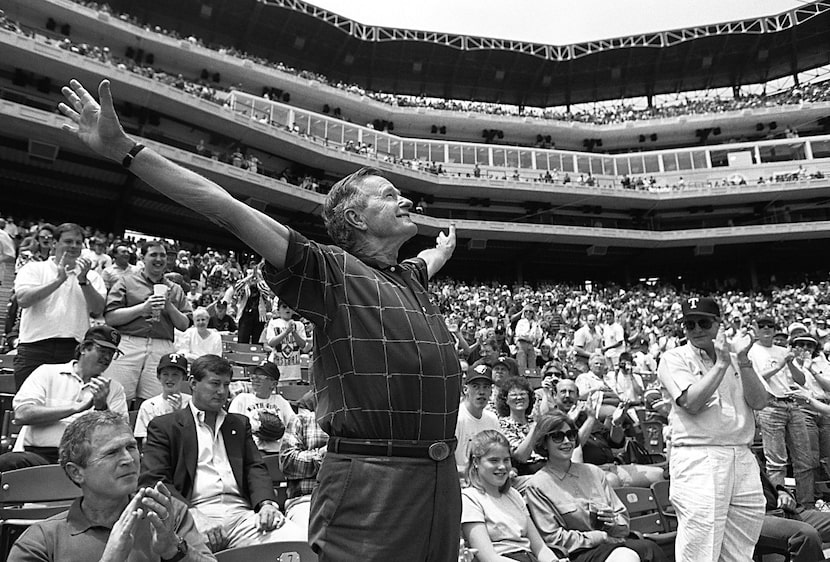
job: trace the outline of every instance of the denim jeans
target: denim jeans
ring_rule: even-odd
[[[820,462],[823,460],[830,463],[830,417],[824,415],[810,409],[804,408],[805,420],[810,443],[810,450],[813,455],[813,464],[815,468],[814,472],[816,481],[826,481],[830,475],[826,473]]]
[[[811,445],[804,412],[795,401],[771,398],[770,405],[759,412],[757,418],[760,424],[766,463],[767,473],[771,482],[776,486],[784,484],[789,451],[792,456],[793,473],[796,483],[797,500],[807,506],[814,502],[814,469],[817,464]]]

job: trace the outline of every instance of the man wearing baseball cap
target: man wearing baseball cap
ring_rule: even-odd
[[[118,347],[121,340],[120,332],[109,326],[103,325],[90,328],[76,348],[74,360],[63,364],[43,364],[32,372],[15,395],[13,402],[16,423],[23,426],[15,443],[14,452],[0,455],[0,472],[37,465],[58,463],[58,447],[65,428],[76,418],[91,410],[111,410],[123,416],[127,421],[127,408],[124,390],[120,384],[101,375],[120,351]]]
[[[170,353],[162,356],[156,370],[158,379],[161,385],[162,390],[160,394],[142,402],[136,420],[134,435],[140,444],[147,435],[147,427],[152,419],[159,416],[177,411],[188,404],[191,398],[189,394],[183,393],[181,387],[183,382],[187,380],[188,374],[188,362],[184,355],[179,353]]]
[[[482,363],[472,367],[468,370],[464,384],[463,400],[460,406],[456,426],[455,434],[458,444],[454,453],[459,474],[463,474],[468,461],[469,443],[476,434],[487,429],[500,430],[498,419],[495,413],[486,409],[492,393],[493,381],[492,368]]]
[[[771,395],[769,404],[756,415],[761,430],[767,475],[774,486],[783,486],[788,460],[792,461],[797,501],[805,505],[812,505],[814,498],[814,461],[804,412],[796,398],[790,394],[794,384],[805,385],[805,376],[801,371],[791,367],[796,356],[785,348],[773,345],[773,337],[777,327],[774,319],[767,315],[760,315],[755,321],[759,341],[747,353],[756,371],[766,382]],[[792,458],[788,459],[788,450]]]
[[[765,511],[765,503],[758,465],[750,448],[755,433],[754,412],[766,406],[769,395],[747,354],[753,342],[734,353],[730,352],[722,326],[720,308],[714,299],[705,297],[689,297],[682,300],[681,309],[688,343],[665,352],[660,361],[658,373],[664,396],[674,404],[669,414],[672,447],[670,452],[671,500],[679,517],[675,553],[677,562],[698,562],[702,560],[749,560],[760,533]]]
[[[795,374],[800,373],[804,378],[804,388],[809,395],[817,401],[826,404],[830,404],[830,370],[822,353],[815,353],[819,342],[805,330],[796,331],[789,341],[790,353],[794,358],[789,369]],[[811,454],[814,482],[827,479],[821,460],[826,460],[830,447],[830,417],[803,402],[798,403],[805,416],[805,422],[809,443],[805,448]]]
[[[279,453],[281,445],[281,440],[286,428],[296,415],[290,404],[282,395],[274,392],[281,375],[280,370],[274,362],[264,361],[259,365],[255,367],[251,380],[253,392],[243,392],[235,397],[228,408],[228,412],[242,414],[248,417],[251,423],[254,441],[261,452],[270,454]]]

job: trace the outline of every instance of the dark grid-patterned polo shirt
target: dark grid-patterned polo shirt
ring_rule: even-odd
[[[263,277],[278,296],[314,325],[314,357],[312,369],[318,402],[317,417],[322,429],[331,436],[371,439],[435,440],[453,438],[460,395],[461,373],[454,342],[443,318],[427,294],[428,277],[426,263],[417,258],[392,266],[361,260],[339,248],[310,241],[295,231],[291,231],[284,270],[279,271],[266,263]]]

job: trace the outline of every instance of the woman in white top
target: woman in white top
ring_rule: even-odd
[[[484,430],[474,436],[470,445],[470,452],[466,474],[470,486],[462,491],[462,531],[470,547],[477,550],[476,560],[480,562],[505,562],[513,560],[528,562],[555,562],[560,559],[544,542],[530,518],[526,505],[520,494],[510,484],[511,459],[509,442],[498,430]]]
[[[179,342],[179,353],[183,354],[190,362],[204,355],[211,354],[221,356],[223,349],[221,334],[217,331],[208,327],[209,317],[208,311],[201,307],[196,309],[193,314],[194,325],[187,329],[181,336]]]

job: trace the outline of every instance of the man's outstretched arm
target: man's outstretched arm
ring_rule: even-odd
[[[279,270],[284,266],[289,233],[285,226],[263,213],[237,200],[217,184],[163,157],[148,147],[136,155],[130,166],[130,171],[163,194],[202,215],[235,235]],[[136,143],[125,133],[115,112],[108,79],[103,80],[98,87],[100,105],[78,81],[73,79],[69,85],[61,88],[67,102],[59,104],[60,111],[74,122],[76,126],[64,125],[65,130],[73,133],[92,150],[102,156],[121,163]]]

